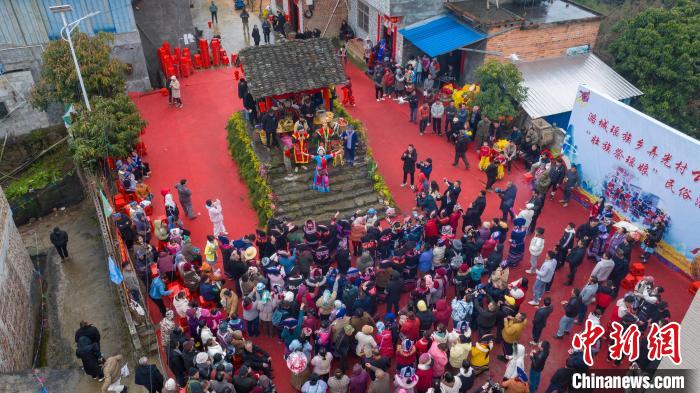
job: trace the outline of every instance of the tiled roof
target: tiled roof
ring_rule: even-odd
[[[243,68],[250,92],[255,99],[295,92],[305,91],[342,83],[346,81],[346,77],[335,48],[330,40],[326,38],[288,41],[279,44],[255,46],[248,47],[240,51],[239,56]]]

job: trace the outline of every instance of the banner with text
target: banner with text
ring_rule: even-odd
[[[665,245],[660,246],[658,251],[667,259],[687,272],[689,261],[696,257],[700,249],[700,238],[697,234],[697,226],[700,222],[700,142],[624,104],[581,84],[577,92],[562,152],[581,170],[581,188],[596,197],[604,196],[614,207],[618,214],[639,226],[647,228],[653,220],[661,219],[667,222],[667,229],[664,236]]]

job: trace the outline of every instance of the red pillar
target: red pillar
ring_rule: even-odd
[[[382,17],[383,16],[379,15],[377,17],[377,37],[375,43],[376,44],[378,44],[381,36],[381,21]]]
[[[332,110],[331,105],[331,101],[330,96],[331,98],[330,89],[331,88],[324,88],[322,91],[323,99],[326,106],[326,110],[330,111]]]
[[[397,31],[397,26],[398,25],[394,24],[393,28],[392,41],[393,39],[392,48],[392,60],[395,61],[396,59],[396,51]]]

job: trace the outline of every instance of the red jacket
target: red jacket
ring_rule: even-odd
[[[415,342],[416,352],[417,352],[417,356],[419,356],[427,352],[431,343],[430,342],[430,341],[423,338],[421,338],[421,339]]]
[[[438,222],[437,218],[432,218],[428,220],[427,221],[424,227],[425,235],[425,237],[435,237],[439,236]]]
[[[391,330],[385,329],[380,333],[375,336],[375,340],[379,347],[380,355],[386,358],[391,358],[394,353],[394,349]]]
[[[410,340],[415,342],[419,337],[419,333],[420,319],[416,318],[412,320],[408,318],[405,323],[401,325],[400,332],[404,334]]]
[[[428,390],[428,389],[432,387],[433,379],[433,372],[432,367],[425,370],[421,369],[421,365],[419,365],[416,370],[416,374],[418,377],[418,382],[415,387],[416,391],[420,392],[424,392]]]
[[[483,258],[487,259],[491,254],[494,250],[497,244],[496,240],[492,238],[489,238],[483,245],[481,250],[481,254]]]
[[[408,355],[401,349],[396,350],[396,356],[397,366],[401,367],[408,366],[413,366],[417,359],[417,352],[413,348]]]
[[[445,327],[448,327],[449,322],[451,315],[451,308],[447,303],[445,299],[439,299],[436,303],[436,308],[433,314],[434,316],[434,326],[436,326],[440,323],[444,324]]]
[[[393,74],[389,72],[390,73],[386,73],[383,77],[383,85],[388,87],[393,86],[394,82],[394,78]]]
[[[449,223],[450,225],[453,229],[453,233],[456,235],[459,222],[459,219],[461,215],[460,212],[455,210],[452,213],[449,217]]]

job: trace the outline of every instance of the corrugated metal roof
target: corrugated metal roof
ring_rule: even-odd
[[[131,7],[131,0],[108,0],[110,10],[112,14],[112,18],[116,32],[121,33],[132,32],[137,30],[132,8]]]
[[[22,45],[26,45],[22,32],[15,17],[11,2],[9,1],[1,1],[0,4],[0,27],[0,44]]]
[[[431,18],[406,27],[400,30],[399,33],[421,50],[431,57],[434,57],[454,50],[484,39],[486,35],[459,21],[454,17],[450,15],[444,15]]]
[[[89,19],[92,26],[92,30],[95,34],[101,31],[112,33],[116,32],[109,4],[107,0],[84,0],[86,3],[86,12],[89,13],[99,11],[100,13],[90,18]]]
[[[15,16],[26,45],[34,45],[44,43],[47,41],[47,33],[41,17],[41,13],[39,8],[35,1],[31,0],[20,0],[18,1],[11,1]]]
[[[566,56],[557,58],[515,63],[518,69],[522,72],[525,85],[528,89],[526,101],[522,105],[525,110],[531,118],[539,118],[572,110],[578,86],[581,84],[585,84],[617,100],[621,100],[642,95],[643,93],[596,56],[591,53],[573,56]]]
[[[60,31],[63,26],[60,14],[53,14],[48,8],[57,4],[56,0],[0,0],[0,44],[23,45],[31,45],[44,43],[60,38]],[[95,11],[100,11],[100,13],[81,22],[79,26],[79,30],[91,35],[100,31],[115,33],[124,33],[137,31],[130,0],[61,0],[62,4],[70,4],[74,9],[66,15],[68,23]]]

